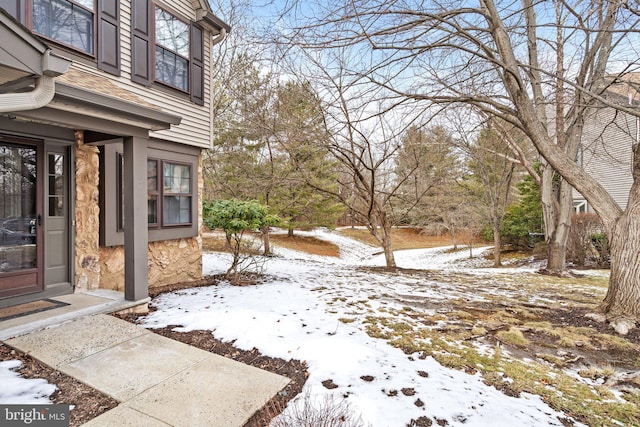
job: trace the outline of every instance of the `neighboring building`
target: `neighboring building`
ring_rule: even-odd
[[[629,114],[617,111],[608,107],[603,107],[586,120],[582,140],[577,159],[578,163],[606,189],[622,209],[625,209],[633,180],[632,175],[632,146],[640,141],[640,119]],[[640,82],[640,76],[633,74],[627,76],[628,82],[617,84],[609,90],[607,96],[619,98],[630,105],[636,105],[640,99],[640,93],[637,82]],[[574,208],[577,213],[586,212],[591,213],[595,212],[583,196],[578,192],[574,190]]]
[[[103,288],[124,291],[126,299],[136,301],[148,297],[148,287],[202,278],[200,196],[202,191],[201,152],[209,147],[212,135],[210,88],[211,46],[223,39],[230,27],[213,15],[207,0],[122,0],[0,0],[0,105],[0,307],[61,294]]]

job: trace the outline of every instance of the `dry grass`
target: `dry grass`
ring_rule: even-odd
[[[313,237],[294,235],[292,238],[285,235],[271,235],[270,240],[272,244],[294,250],[316,255],[338,257],[339,255],[339,248],[334,244]],[[203,249],[207,251],[222,252],[230,252],[226,244],[224,235],[220,233],[208,233],[203,238]],[[257,239],[260,237],[255,234],[247,234],[249,239]]]
[[[452,238],[447,234],[436,236],[424,233],[423,234],[419,228],[402,227],[392,229],[392,246],[394,250],[415,249],[448,246],[452,246]],[[359,241],[376,247],[380,245],[370,233],[369,231],[363,228],[343,228],[339,230],[341,234],[350,237]],[[466,244],[469,240],[469,232],[465,231],[460,233],[455,237],[458,244]],[[476,238],[475,244],[479,244],[479,238]]]
[[[308,253],[316,255],[338,257],[339,255],[339,250],[338,246],[332,243],[321,240],[314,237],[295,235],[291,237],[284,235],[273,235],[269,238],[273,244],[289,249]]]
[[[392,244],[394,250],[429,248],[453,245],[451,238],[448,234],[437,236],[421,233],[420,229],[404,227],[392,229]],[[339,248],[335,244],[312,237],[296,235],[290,237],[280,234],[270,235],[270,240],[274,245],[315,255],[339,257]],[[203,238],[203,249],[208,251],[229,252],[225,244],[225,239],[223,233],[208,233]],[[375,247],[380,246],[368,230],[360,228],[345,228],[340,230],[341,234],[352,238]],[[467,244],[469,233],[461,233],[456,237],[458,244]],[[255,234],[250,234],[251,238],[257,238]],[[473,243],[479,244],[479,240]]]

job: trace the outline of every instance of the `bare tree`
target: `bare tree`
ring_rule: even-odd
[[[510,148],[502,141],[501,134],[490,127],[485,127],[476,139],[466,144],[465,148],[468,158],[467,164],[471,175],[466,184],[469,190],[475,197],[475,205],[481,215],[491,227],[494,243],[494,267],[501,267],[501,231],[507,206],[512,200],[512,194],[515,180],[516,164],[507,154],[511,154]]]
[[[522,131],[531,141],[542,157],[543,193],[545,208],[556,208],[558,237],[551,241],[550,254],[561,247],[570,222],[571,185],[584,196],[599,214],[611,239],[611,256],[612,266],[608,293],[599,310],[619,333],[627,333],[640,318],[640,258],[636,255],[640,244],[640,149],[635,146],[634,182],[626,209],[622,210],[596,179],[585,172],[575,161],[585,122],[596,108],[610,108],[638,118],[640,111],[615,97],[607,97],[607,90],[624,80],[627,72],[636,70],[640,57],[637,50],[640,13],[635,3],[621,0],[567,2],[563,0],[514,2],[485,0],[476,2],[351,0],[334,7],[304,9],[328,12],[312,19],[308,25],[293,32],[292,41],[305,49],[346,48],[369,52],[368,59],[350,71],[385,89],[406,103],[424,104],[426,108],[470,105],[489,115],[498,117]],[[549,182],[559,184],[558,195],[544,194],[554,188]],[[612,75],[614,65],[622,71]],[[554,175],[564,178],[558,182]],[[554,220],[547,214],[547,221]]]
[[[315,83],[325,112],[328,139],[320,145],[338,161],[343,169],[338,178],[338,188],[334,189],[316,185],[318,189],[333,194],[347,207],[352,218],[356,223],[364,225],[381,246],[384,251],[386,266],[390,268],[396,267],[392,246],[391,234],[392,228],[403,217],[394,211],[394,200],[401,194],[401,189],[418,169],[418,162],[406,165],[400,174],[395,167],[401,143],[401,137],[415,121],[415,116],[409,112],[397,112],[384,97],[379,98],[377,89],[369,85],[362,85],[362,79],[346,72],[346,65],[351,58],[338,54],[331,57],[332,67],[325,67],[318,58],[306,57],[308,66],[305,71],[307,78]],[[404,206],[403,214],[413,206]],[[311,176],[308,181],[314,183]]]

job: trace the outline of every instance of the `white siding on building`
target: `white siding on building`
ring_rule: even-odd
[[[626,208],[629,193],[632,183],[632,144],[636,143],[637,135],[637,119],[629,115],[615,111],[610,108],[603,108],[595,115],[587,120],[584,131],[582,142],[582,167],[590,174],[608,191],[622,209]],[[574,192],[576,200],[585,200],[579,193]]]

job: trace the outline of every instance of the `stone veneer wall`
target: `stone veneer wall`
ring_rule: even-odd
[[[84,145],[84,136],[82,131],[76,131],[75,153],[76,163],[76,240],[75,244],[76,290],[81,291],[101,288],[124,291],[124,247],[99,247],[99,151],[97,147]],[[149,271],[148,283],[150,287],[198,280],[202,278],[202,240],[200,235],[192,238],[153,242],[149,243],[148,267]],[[198,193],[201,198],[203,188],[202,167],[202,155],[199,156]],[[198,213],[198,230],[202,228],[201,209]]]
[[[82,291],[86,290],[97,289],[100,284],[99,216],[99,168],[98,147],[84,145],[84,131],[75,131],[75,178],[76,182],[75,239],[75,280],[76,290]]]
[[[182,282],[196,281],[202,278],[202,239],[200,234],[199,236],[185,239],[150,242],[149,247],[148,265],[149,271],[148,282],[150,288],[160,286]],[[100,288],[124,291],[124,247],[119,246],[115,247],[100,247]],[[202,167],[202,153],[199,158],[198,185],[198,193],[201,198],[203,188]],[[198,214],[198,230],[202,229],[201,209]]]
[[[148,280],[150,288],[181,282],[187,282],[202,279],[202,260],[199,248],[200,244],[197,237],[193,238],[153,242],[149,243],[149,256],[148,261],[149,275]],[[101,277],[100,288],[124,291],[124,247],[119,246],[115,247],[100,247],[101,265]]]

